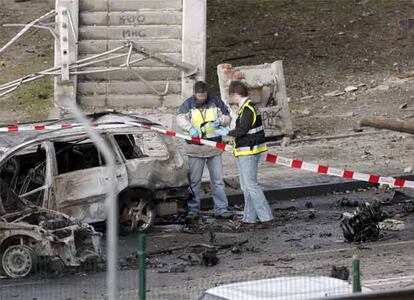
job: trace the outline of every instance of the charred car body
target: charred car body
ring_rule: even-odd
[[[45,217],[29,222],[23,216],[47,211],[69,216],[83,223],[98,223],[106,220],[105,197],[109,175],[104,160],[91,140],[87,136],[82,127],[72,127],[66,129],[40,132],[28,131],[0,134],[0,178],[1,182],[0,215],[0,255],[4,256],[7,246],[3,246],[6,234],[18,230],[16,225],[33,226],[33,232],[49,229],[44,226],[56,218]],[[176,214],[181,203],[188,198],[188,188],[187,170],[184,159],[176,149],[175,143],[172,139],[143,128],[121,125],[125,122],[137,122],[148,125],[156,125],[146,119],[114,113],[89,115],[90,121],[106,125],[96,128],[113,150],[116,161],[116,173],[119,196],[120,227],[131,232],[149,230],[157,215]],[[42,122],[42,126],[74,123],[74,120],[67,120]],[[21,252],[27,254],[25,240],[19,240],[17,244],[25,246]],[[17,203],[25,203],[24,207],[13,207]],[[25,212],[28,207],[36,212]]]
[[[44,266],[51,271],[60,271],[65,267],[78,267],[87,262],[95,262],[101,258],[100,246],[101,240],[101,233],[96,232],[92,226],[75,220],[67,215],[50,210],[34,206],[16,195],[9,188],[2,180],[0,184],[2,196],[0,200],[4,213],[0,217],[0,272],[12,278],[24,277],[39,267]]]

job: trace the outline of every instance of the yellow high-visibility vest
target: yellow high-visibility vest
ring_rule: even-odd
[[[215,129],[213,122],[218,118],[218,107],[212,107],[208,108],[201,108],[203,109],[195,108],[191,109],[191,120],[192,126],[202,132],[204,138],[215,138],[221,136],[216,134]]]
[[[259,154],[264,152],[268,150],[267,146],[265,142],[264,129],[262,122],[261,116],[257,114],[256,108],[253,106],[252,102],[249,98],[243,105],[240,109],[239,113],[238,120],[242,117],[245,109],[250,109],[253,114],[253,121],[250,129],[244,137],[238,139],[233,137],[233,152],[235,156],[243,156]]]

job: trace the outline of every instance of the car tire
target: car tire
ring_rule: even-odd
[[[155,221],[156,217],[156,206],[152,200],[145,197],[133,199],[133,198],[123,202],[121,210],[121,233],[137,233],[146,232],[151,229]]]
[[[37,258],[35,252],[29,246],[23,245],[11,245],[3,252],[1,263],[3,271],[8,277],[13,278],[20,278],[25,277],[35,270],[37,263]]]

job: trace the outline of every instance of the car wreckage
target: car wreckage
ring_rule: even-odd
[[[55,272],[60,271],[65,267],[78,267],[87,262],[95,262],[101,258],[101,233],[96,232],[92,226],[78,221],[64,214],[54,211],[35,206],[14,194],[3,180],[0,180],[1,195],[0,202],[4,210],[0,218],[0,252],[1,256],[0,267],[0,272],[12,278],[24,277],[42,266],[46,266],[48,270]]]
[[[87,237],[93,240],[88,253],[98,253],[97,233],[88,224],[102,223],[106,220],[105,198],[109,176],[104,159],[86,133],[82,126],[66,128],[62,125],[63,129],[46,131],[24,131],[17,133],[0,133],[0,254],[3,271],[10,277],[21,277],[27,275],[31,268],[35,254],[61,258],[66,265],[77,265],[88,257],[77,243],[79,234]],[[111,147],[115,156],[117,185],[119,196],[119,217],[121,230],[132,232],[147,231],[153,224],[157,215],[161,216],[174,214],[178,212],[180,205],[184,205],[188,196],[188,183],[186,162],[176,148],[175,142],[170,138],[140,127],[120,126],[126,122],[136,122],[147,125],[157,125],[146,119],[118,113],[101,113],[88,116],[92,123],[106,124],[96,129]],[[67,119],[56,121],[47,121],[40,123],[44,125],[73,124],[76,120]],[[11,264],[18,260],[21,264]]]

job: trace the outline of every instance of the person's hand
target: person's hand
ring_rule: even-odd
[[[216,133],[217,134],[218,134],[222,136],[227,136],[229,132],[229,129],[227,128],[221,128],[223,129],[219,129],[215,131]]]
[[[214,119],[214,126],[215,128],[219,128],[221,124],[220,120],[216,119],[215,121]]]
[[[193,137],[198,137],[200,136],[200,132],[196,128],[192,127],[189,131],[190,136]]]

